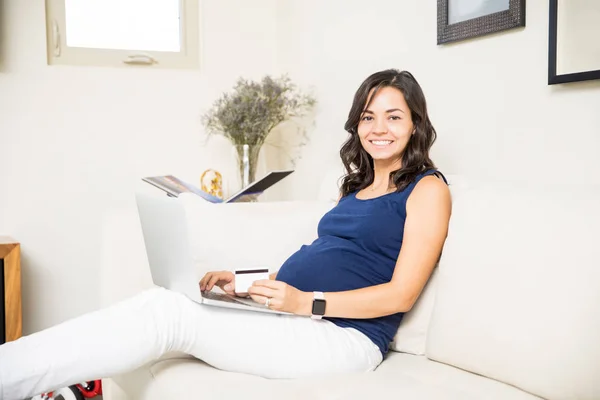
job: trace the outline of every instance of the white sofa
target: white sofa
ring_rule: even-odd
[[[470,399],[525,400],[542,398],[554,400],[600,400],[600,190],[591,187],[531,188],[495,183],[495,184],[451,186],[454,204],[449,236],[439,265],[414,308],[405,317],[390,353],[375,372],[307,380],[273,380],[222,371],[182,354],[172,354],[130,373],[104,380],[105,400],[196,399],[365,399],[389,397],[404,399],[466,400]],[[266,265],[273,269],[301,245],[315,238],[318,219],[332,206],[331,202],[286,202],[216,205],[183,195],[178,201],[185,202],[199,276],[205,271],[255,265]],[[104,232],[102,281],[105,305],[151,286],[139,221],[136,214],[129,211],[107,215]]]

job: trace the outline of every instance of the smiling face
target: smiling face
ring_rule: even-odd
[[[380,89],[368,104],[367,108],[363,110],[358,126],[358,133],[362,146],[373,159],[375,165],[379,164],[394,165],[400,166],[402,154],[414,130],[411,112],[401,91],[393,87],[388,86]],[[371,91],[369,98],[373,95]]]

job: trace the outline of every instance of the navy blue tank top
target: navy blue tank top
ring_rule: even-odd
[[[322,217],[318,226],[318,238],[309,245],[304,245],[284,262],[275,278],[300,290],[310,292],[314,291],[329,292],[346,291],[386,283],[391,280],[402,244],[407,200],[415,186],[423,177],[438,172],[434,169],[421,174],[401,192],[394,192],[371,199],[363,200],[357,198],[355,192],[342,197],[336,206]],[[397,313],[392,315],[370,319],[326,318],[340,327],[355,328],[371,339],[385,356],[403,317],[403,313]]]

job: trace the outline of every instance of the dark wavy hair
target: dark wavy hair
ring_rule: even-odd
[[[394,183],[397,192],[402,191],[421,173],[436,168],[429,155],[429,151],[438,136],[429,119],[425,97],[420,86],[411,73],[394,69],[389,69],[372,74],[366,79],[357,90],[344,128],[350,135],[341,148],[340,155],[346,171],[341,187],[341,195],[344,196],[367,187],[373,182],[374,174],[373,159],[362,146],[358,133],[358,126],[363,112],[368,106],[379,90],[385,87],[393,87],[401,91],[410,110],[415,132],[410,138],[402,155],[402,165],[399,169],[390,173],[390,183]],[[369,98],[369,94],[373,89],[373,95]]]

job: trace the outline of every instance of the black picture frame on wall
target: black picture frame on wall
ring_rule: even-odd
[[[509,9],[462,21],[457,23],[449,24],[449,13],[451,0],[437,0],[437,43],[438,45],[482,36],[519,27],[525,27],[526,15],[525,0],[509,0]]]
[[[600,79],[600,69],[561,74],[557,74],[558,42],[558,14],[559,0],[549,0],[549,39],[548,43],[549,47],[548,64],[548,85],[587,81]]]

